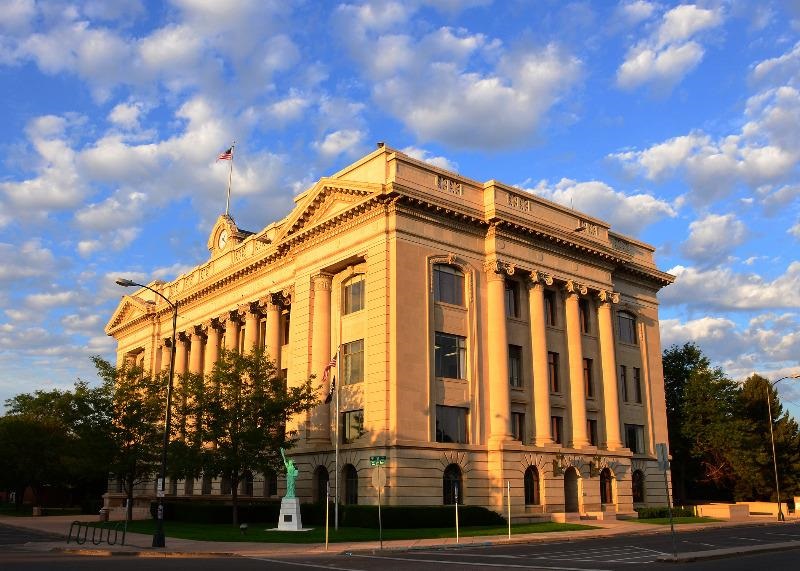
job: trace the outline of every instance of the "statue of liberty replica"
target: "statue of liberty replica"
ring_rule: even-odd
[[[278,525],[278,530],[291,531],[304,531],[301,519],[300,502],[295,493],[295,483],[299,472],[292,459],[286,457],[284,449],[280,449],[286,472],[285,476],[286,482],[286,493],[282,499]]]

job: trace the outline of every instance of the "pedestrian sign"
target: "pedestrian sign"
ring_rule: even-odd
[[[370,462],[371,466],[381,466],[386,464],[386,456],[371,456],[370,458]]]

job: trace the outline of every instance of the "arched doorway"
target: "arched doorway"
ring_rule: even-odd
[[[538,470],[533,466],[529,466],[526,470],[524,476],[524,485],[525,505],[540,505],[541,501],[540,494],[540,483]]]
[[[457,464],[450,464],[445,468],[443,476],[443,505],[463,504],[463,487],[461,469]]]
[[[613,504],[613,495],[612,476],[609,468],[604,468],[600,474],[600,488],[601,504]]]
[[[314,503],[323,503],[326,501],[327,493],[327,488],[329,480],[329,474],[327,469],[323,466],[318,466],[314,472]]]
[[[579,488],[578,484],[579,476],[576,467],[569,467],[564,474],[565,513],[574,513],[579,512]]]

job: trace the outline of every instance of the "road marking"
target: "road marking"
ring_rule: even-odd
[[[357,557],[373,559],[390,560],[408,562],[412,563],[416,562],[435,563],[449,565],[465,565],[469,566],[514,568],[531,569],[543,569],[557,571],[612,571],[610,570],[566,567],[545,566],[537,565],[527,565],[504,563],[490,563],[466,561],[454,561],[431,559],[407,558],[374,556],[359,554],[352,554],[352,557]]]
[[[781,533],[769,532],[765,532],[765,534],[770,535],[784,536],[791,537],[796,537],[800,538],[800,534],[791,534]]]
[[[329,565],[325,565],[306,563],[296,562],[260,557],[247,556],[247,558],[257,560],[273,563],[296,566],[339,571],[361,571],[357,569],[337,567]]]
[[[687,540],[683,540],[683,543],[688,543],[701,545],[711,547],[718,547],[716,546],[717,545],[700,542]]]
[[[733,539],[737,539],[742,540],[759,542],[763,542],[766,540],[758,539],[743,537],[733,537]]]

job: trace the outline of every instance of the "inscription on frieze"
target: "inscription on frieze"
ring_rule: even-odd
[[[452,194],[463,196],[463,186],[460,182],[444,177],[440,175],[436,175],[436,187],[440,190]]]
[[[585,233],[588,235],[596,237],[599,235],[599,226],[595,224],[589,222],[585,220],[580,220],[579,225],[580,228],[584,229]]]
[[[517,195],[509,193],[507,197],[507,204],[511,207],[524,212],[531,212],[531,200],[527,198]]]

